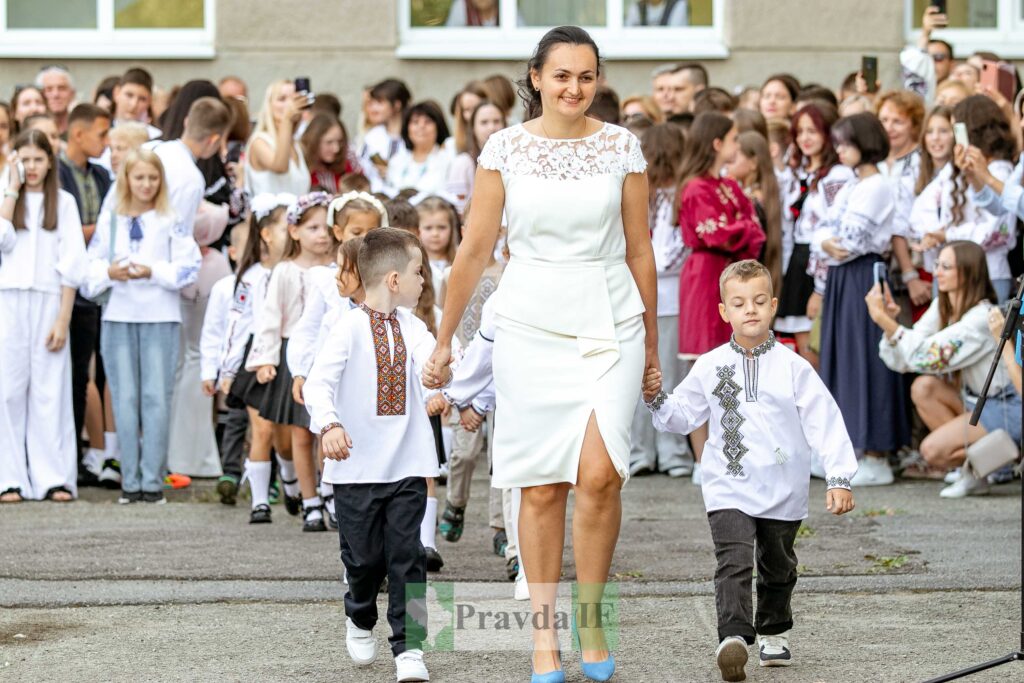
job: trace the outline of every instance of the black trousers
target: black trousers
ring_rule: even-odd
[[[245,440],[249,425],[249,417],[245,408],[228,408],[224,421],[220,442],[220,453],[223,475],[230,475],[240,479],[242,474],[245,445]]]
[[[425,596],[426,574],[426,554],[420,540],[419,530],[425,511],[427,483],[419,476],[391,483],[369,484],[334,484],[334,491],[342,560],[347,571],[349,587],[344,599],[346,615],[360,628],[370,630],[375,626],[378,616],[376,601],[378,590],[385,576],[389,579],[389,602],[387,617],[392,630],[389,640],[393,655],[397,656],[408,649],[419,649],[426,636],[427,618]]]
[[[794,549],[794,542],[801,522],[754,518],[734,508],[708,513],[718,566],[714,581],[719,641],[731,636],[742,636],[748,644],[754,644],[756,635],[777,635],[793,628],[791,597],[797,581],[797,559]],[[757,573],[757,613],[753,613],[751,589],[752,574],[755,560],[755,546]]]
[[[76,441],[80,463],[84,453],[81,437],[84,425],[90,362],[95,354],[96,362],[96,384],[102,398],[105,382],[99,350],[99,342],[101,323],[101,310],[99,306],[81,297],[76,295],[69,328],[69,347],[71,358],[72,394]]]

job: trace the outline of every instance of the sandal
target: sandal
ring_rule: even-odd
[[[17,487],[12,487],[0,492],[0,503],[16,503],[23,502],[24,499],[21,493],[21,489]]]
[[[69,489],[65,486],[58,486],[50,489],[45,494],[44,499],[50,501],[64,503],[74,501],[73,495]]]

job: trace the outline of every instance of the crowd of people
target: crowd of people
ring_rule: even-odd
[[[0,504],[32,500],[73,501],[81,485],[117,488],[121,504],[165,502],[164,489],[189,486],[190,477],[216,477],[220,501],[231,506],[248,489],[251,524],[271,523],[279,499],[307,533],[360,525],[359,510],[373,501],[335,498],[336,485],[420,477],[424,485],[418,531],[432,573],[444,567],[436,537],[456,543],[463,533],[475,465],[491,445],[495,399],[489,377],[495,316],[489,306],[510,256],[502,231],[493,247],[472,257],[483,270],[454,329],[453,355],[461,360],[449,384],[429,390],[405,381],[406,354],[422,367],[442,326],[442,311],[461,238],[473,232],[472,201],[479,169],[497,169],[496,147],[521,150],[528,165],[558,153],[520,125],[540,114],[531,86],[499,76],[468,82],[445,108],[429,95],[416,99],[403,81],[390,77],[365,89],[354,136],[341,120],[341,100],[300,80],[273,80],[251,113],[248,84],[233,76],[160,90],[143,67],[106,79],[85,99],[62,67],[47,67],[0,106],[0,311]],[[650,92],[622,97],[602,81],[586,113],[602,131],[626,130],[640,140],[635,149],[613,141],[593,155],[623,155],[627,174],[646,171],[650,243],[657,272],[657,352],[666,389],[708,368],[699,360],[731,340],[735,326],[720,305],[722,272],[738,261],[760,260],[778,301],[772,335],[807,360],[837,404],[860,464],[846,487],[892,484],[896,477],[946,479],[943,498],[977,495],[1014,476],[1009,466],[982,478],[963,465],[972,445],[1001,430],[1018,445],[1021,439],[1021,372],[1011,352],[994,377],[979,425],[966,421],[981,393],[1003,324],[1000,306],[1011,297],[1024,262],[1016,239],[1024,205],[1021,98],[980,85],[979,54],[957,63],[950,46],[929,36],[944,18],[929,7],[921,42],[900,54],[905,81],[884,89],[853,72],[837,91],[784,74],[770,75],[760,87],[733,90],[713,85],[700,63],[667,65],[653,72]],[[413,415],[386,448],[396,452],[427,439],[432,457],[404,464],[400,477],[381,461],[340,482],[329,461],[348,456],[355,425],[340,429],[334,406],[351,386],[376,383],[379,390],[365,417]],[[699,483],[708,422],[657,432],[639,395],[622,479],[660,472]],[[489,490],[488,522],[518,599],[529,595],[516,544],[521,489],[500,485]],[[343,537],[343,553],[376,553],[368,538]],[[353,310],[366,311],[370,332],[353,330]],[[379,530],[393,544],[412,542],[397,530]],[[444,506],[437,499],[436,480],[446,481]],[[536,285],[536,297],[560,297]],[[820,459],[811,474],[826,477]]]

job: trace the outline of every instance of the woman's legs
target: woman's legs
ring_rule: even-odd
[[[920,449],[922,455],[930,464],[941,467],[950,468],[959,466],[964,462],[966,455],[966,446],[978,440],[988,432],[981,425],[973,426],[969,424],[970,413],[963,413],[934,430],[922,441]]]
[[[601,607],[605,585],[619,533],[621,520],[621,478],[613,465],[592,412],[585,434],[578,471],[573,519],[573,543],[578,589],[579,603],[583,610],[576,618],[581,641],[582,657],[587,662],[604,661],[608,656],[607,647],[598,617],[604,613]]]
[[[914,380],[911,386],[911,398],[915,408],[922,420],[932,432],[964,412],[963,403],[956,389],[948,383],[938,377],[929,375],[921,375]]]

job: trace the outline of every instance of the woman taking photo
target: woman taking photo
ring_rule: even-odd
[[[304,109],[308,108],[309,102],[305,94],[295,92],[294,83],[286,80],[277,80],[268,86],[262,108],[258,115],[256,128],[245,155],[246,163],[246,183],[251,195],[286,193],[301,195],[309,192],[310,176],[301,147],[294,139],[294,131],[300,120]]]
[[[561,570],[568,492],[574,490],[573,544],[580,603],[600,604],[621,522],[620,488],[628,477],[631,421],[645,368],[659,368],[655,268],[647,215],[649,195],[640,143],[625,129],[584,116],[597,90],[600,62],[596,43],[579,27],[559,27],[548,32],[537,46],[521,86],[532,120],[492,135],[480,157],[472,202],[473,229],[467,232],[451,272],[437,347],[424,372],[424,384],[437,388],[451,357],[451,340],[471,294],[492,253],[504,210],[508,218],[508,244],[512,255],[495,298],[497,321],[493,367],[499,413],[494,434],[493,487],[523,489],[519,528],[520,551],[535,614],[552,614]],[[594,621],[595,608],[574,616],[584,675],[593,680],[609,680],[615,668],[602,629]],[[533,682],[564,682],[555,625],[538,617],[534,624]]]

